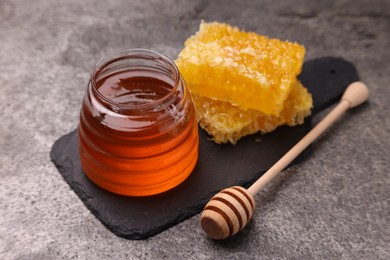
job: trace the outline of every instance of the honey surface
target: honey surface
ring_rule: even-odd
[[[118,103],[139,106],[134,109],[127,109],[123,111],[123,107],[113,107],[107,108],[92,97],[89,103],[84,103],[82,109],[79,130],[80,153],[82,166],[85,172],[91,180],[100,186],[110,191],[124,195],[139,196],[156,194],[176,186],[189,176],[197,160],[197,149],[198,139],[195,113],[192,106],[185,107],[185,112],[188,116],[179,119],[172,109],[178,104],[174,103],[164,109],[145,110],[142,105],[148,104],[167,96],[172,89],[171,85],[163,80],[151,77],[139,71],[136,78],[131,72],[123,72],[99,80],[96,85],[100,93],[105,97]]]

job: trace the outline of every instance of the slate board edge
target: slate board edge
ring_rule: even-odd
[[[125,229],[120,226],[113,226],[96,210],[88,203],[88,195],[72,181],[70,169],[64,166],[55,159],[55,156],[59,150],[57,148],[61,143],[66,141],[74,135],[77,134],[77,130],[74,130],[64,135],[54,142],[50,154],[51,160],[71,190],[73,190],[83,203],[100,222],[109,230],[116,235],[126,239],[139,240],[143,240],[156,235],[168,229],[173,226],[182,222],[196,215],[202,211],[204,206],[216,192],[212,192],[209,194],[205,194],[205,198],[199,201],[198,206],[183,208],[179,213],[178,211],[176,217],[168,218],[166,222],[161,224],[159,227],[149,232],[145,232],[139,229]],[[257,179],[255,176],[253,179],[243,183],[237,183],[237,185],[247,187]],[[263,174],[260,172],[259,176]]]
[[[165,222],[159,225],[159,227],[151,231],[145,232],[140,229],[125,229],[121,226],[115,226],[110,224],[110,221],[106,220],[88,201],[89,195],[80,188],[73,182],[71,177],[72,175],[68,167],[63,167],[55,158],[56,151],[60,151],[57,148],[60,144],[78,133],[76,129],[58,139],[53,145],[50,154],[51,160],[54,164],[69,187],[73,190],[83,203],[100,222],[109,230],[116,235],[126,239],[139,240],[143,240],[156,235],[196,215],[202,211],[204,206],[210,199],[214,195],[219,191],[213,191],[208,194],[205,194],[204,199],[200,200],[197,206],[195,206],[184,208],[177,212],[176,217],[167,218]],[[241,186],[247,188],[264,174],[264,170],[263,172],[258,172],[256,176],[249,180],[235,183],[237,186]],[[301,162],[311,154],[311,147],[309,147],[290,164],[286,168]],[[310,116],[307,120],[311,120]],[[70,146],[70,143],[66,144]]]

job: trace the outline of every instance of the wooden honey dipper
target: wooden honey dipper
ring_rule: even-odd
[[[214,196],[206,205],[200,219],[201,225],[208,236],[214,239],[224,239],[233,235],[239,231],[248,223],[252,216],[255,206],[254,196],[267,184],[286,167],[305,149],[328,128],[347,110],[363,103],[368,99],[368,88],[363,82],[354,82],[348,86],[339,103],[332,111],[294,146],[260,178],[251,186],[247,189],[238,186],[234,186],[223,190]]]

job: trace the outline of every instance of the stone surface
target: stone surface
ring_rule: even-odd
[[[273,259],[335,259],[390,259],[390,170],[389,154],[390,148],[389,90],[390,58],[390,2],[386,0],[298,1],[281,0],[277,1],[203,1],[199,0],[187,1],[127,1],[121,0],[105,1],[38,1],[2,0],[0,6],[0,160],[0,259],[7,259],[228,259]],[[328,56],[340,56],[355,63],[362,80],[368,84],[371,94],[369,103],[348,113],[322,138],[314,144],[315,152],[306,162],[290,168],[270,184],[256,199],[258,207],[253,220],[241,233],[228,240],[215,242],[204,237],[196,216],[146,241],[131,241],[119,238],[106,229],[87,209],[65,182],[50,161],[49,152],[54,141],[77,126],[80,103],[93,65],[106,54],[119,49],[139,47],[154,49],[174,58],[183,46],[183,41],[196,31],[201,19],[225,22],[272,37],[297,41],[307,47],[306,59]],[[321,114],[313,120],[320,120]]]

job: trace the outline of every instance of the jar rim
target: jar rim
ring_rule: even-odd
[[[179,87],[181,78],[178,68],[174,62],[168,57],[156,51],[148,49],[138,48],[134,48],[132,49],[126,49],[114,52],[104,57],[97,62],[91,75],[90,84],[92,86],[92,90],[99,98],[99,99],[112,106],[114,106],[120,109],[138,109],[154,107],[157,105],[162,103],[173,95]],[[138,104],[130,103],[119,103],[112,100],[103,95],[98,89],[96,85],[96,80],[100,72],[105,68],[111,64],[117,61],[124,59],[128,59],[134,57],[141,57],[145,58],[149,55],[149,60],[157,59],[161,60],[169,66],[169,70],[173,73],[174,84],[173,82],[172,88],[167,94],[151,102]]]

